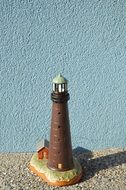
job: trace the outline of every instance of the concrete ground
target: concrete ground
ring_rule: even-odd
[[[74,154],[79,160],[83,168],[84,172],[82,179],[78,184],[66,187],[55,187],[49,186],[43,181],[38,177],[31,173],[28,168],[29,163],[32,156],[32,153],[1,153],[0,156],[0,190],[12,190],[10,189],[19,190],[60,190],[58,189],[67,190],[126,190],[126,148],[118,149],[107,149],[102,151],[96,152],[85,151],[83,148],[76,148],[78,149],[74,150]]]

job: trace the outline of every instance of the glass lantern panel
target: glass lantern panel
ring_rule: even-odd
[[[53,84],[53,91],[55,91],[55,84]]]
[[[61,91],[62,93],[62,87],[60,83],[59,85],[59,89],[58,87],[60,93]]]
[[[62,92],[64,92],[64,84],[62,84]]]
[[[65,88],[65,91],[67,91],[67,84],[64,84]]]
[[[58,91],[58,84],[55,84],[55,91]]]

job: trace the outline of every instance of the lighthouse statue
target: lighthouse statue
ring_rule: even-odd
[[[69,113],[68,110],[68,101],[70,98],[67,87],[67,80],[61,75],[59,75],[53,79],[53,90],[51,94],[52,106],[52,116],[51,120],[50,139],[50,143],[46,140],[41,141],[38,145],[37,152],[33,156],[30,162],[30,169],[39,176],[47,182],[48,184],[56,186],[64,186],[73,184],[77,183],[80,179],[82,175],[82,169],[79,163],[76,158],[73,157],[72,152],[71,136],[70,131]]]

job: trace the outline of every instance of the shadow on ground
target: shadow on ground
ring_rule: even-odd
[[[85,149],[81,147],[78,147],[73,150],[73,153],[76,158],[77,157],[81,164],[84,171],[84,174],[82,178],[82,181],[85,181],[91,178],[96,174],[94,173],[100,172],[98,171],[106,169],[120,165],[124,163],[126,163],[126,151],[122,151],[117,153],[106,155],[101,157],[93,158],[93,153],[89,150]]]

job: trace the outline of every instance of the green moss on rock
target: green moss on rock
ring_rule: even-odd
[[[47,167],[47,159],[39,160],[38,161],[37,153],[35,153],[32,157],[31,162],[30,160],[30,165],[34,167],[38,172],[42,173],[51,181],[69,181],[75,177],[75,176],[79,175],[82,171],[81,167],[78,161],[76,161],[78,160],[74,158],[74,168],[72,170],[66,171],[62,171],[64,172],[52,170]]]

